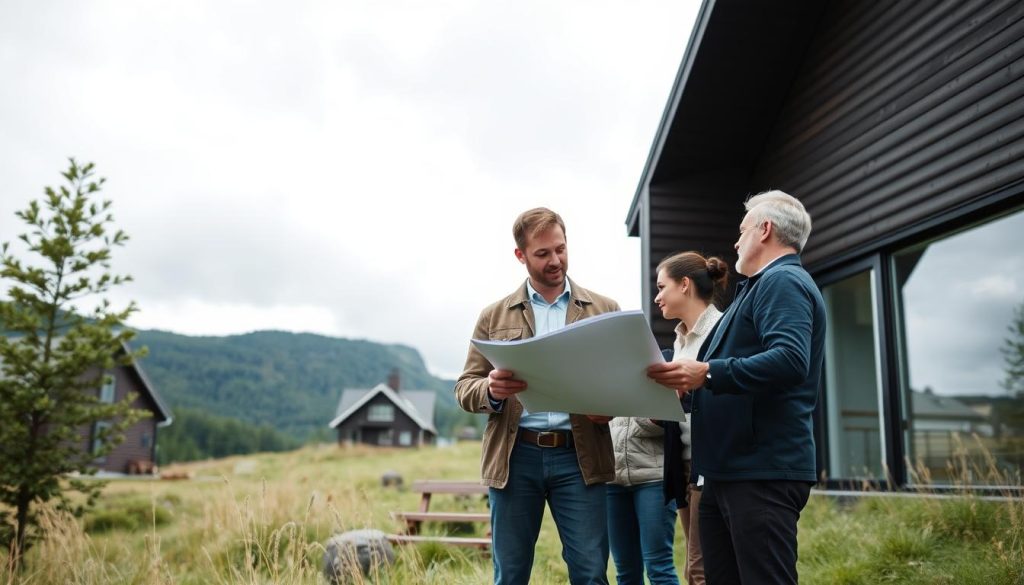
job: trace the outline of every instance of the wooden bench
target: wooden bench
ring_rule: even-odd
[[[430,536],[399,534],[388,535],[388,539],[395,544],[412,544],[426,542],[435,542],[457,546],[462,546],[478,548],[486,550],[491,546],[491,537],[461,537],[439,536]]]
[[[391,517],[405,521],[405,534],[389,535],[389,540],[397,544],[406,544],[424,542],[438,542],[460,546],[466,546],[486,549],[490,547],[489,513],[438,511],[430,512],[430,505],[434,494],[449,494],[461,496],[487,495],[488,488],[475,482],[439,480],[419,480],[413,482],[411,489],[421,494],[419,510],[415,512],[392,512]],[[484,522],[488,523],[488,537],[463,537],[420,535],[422,522],[456,522],[465,523]]]
[[[130,475],[153,475],[155,472],[155,466],[153,461],[145,459],[134,459],[127,462],[127,473]]]
[[[450,512],[393,512],[391,517],[402,520],[405,520],[408,534],[418,534],[421,523],[426,521],[471,523],[474,522],[490,522],[490,515],[486,513]]]

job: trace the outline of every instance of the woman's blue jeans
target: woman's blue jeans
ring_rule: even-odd
[[[673,561],[673,545],[676,517],[676,506],[674,500],[665,505],[661,480],[633,486],[608,485],[607,504],[609,543],[617,574],[617,582],[621,585],[644,585],[644,569],[651,585],[669,584],[678,585],[679,581]]]

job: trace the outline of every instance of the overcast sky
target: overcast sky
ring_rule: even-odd
[[[571,277],[631,308],[640,308],[639,240],[626,237],[624,221],[700,2],[388,1],[201,2],[197,1],[43,2],[0,0],[0,240],[10,241],[23,229],[12,213],[59,180],[68,156],[96,163],[118,222],[133,239],[115,254],[114,267],[136,279],[112,298],[135,299],[142,308],[131,324],[191,334],[231,334],[271,328],[408,344],[421,351],[433,372],[450,376],[460,372],[472,327],[481,308],[512,290],[526,274],[513,255],[510,223],[520,211],[543,204],[559,211],[567,222]]]

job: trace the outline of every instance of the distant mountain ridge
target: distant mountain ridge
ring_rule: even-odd
[[[419,352],[409,346],[330,337],[316,334],[269,331],[218,337],[197,337],[157,330],[140,330],[131,345],[148,347],[150,353],[140,361],[150,379],[172,408],[192,409],[253,424],[266,424],[300,441],[333,439],[333,432],[326,427],[334,416],[342,390],[346,388],[369,388],[386,381],[393,367],[399,369],[402,388],[434,390],[438,394],[435,423],[441,436],[450,436],[454,427],[467,424],[482,425],[474,416],[457,408],[452,391],[453,381],[440,379],[429,373]]]

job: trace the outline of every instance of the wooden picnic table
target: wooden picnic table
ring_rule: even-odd
[[[430,511],[433,494],[447,494],[468,496],[488,494],[488,488],[476,482],[468,481],[438,480],[418,480],[413,482],[411,490],[421,494],[419,510],[415,512],[391,512],[394,518],[404,520],[406,524],[406,530],[404,534],[389,535],[389,539],[398,544],[404,544],[422,542],[434,542],[487,549],[491,543],[489,526],[490,518],[489,513],[438,511]],[[421,524],[426,521],[443,522],[488,522],[488,537],[461,537],[420,535]]]

